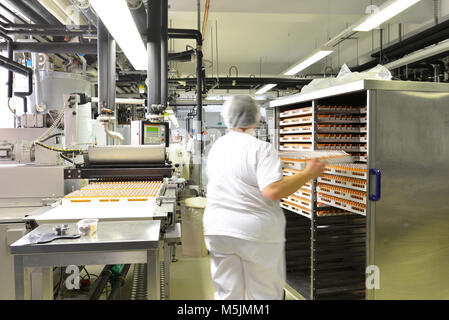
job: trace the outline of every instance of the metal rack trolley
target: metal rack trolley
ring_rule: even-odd
[[[296,213],[283,206],[287,221],[286,239],[287,284],[307,299],[443,299],[449,295],[449,253],[447,249],[449,224],[449,182],[449,85],[440,83],[367,80],[362,80],[308,93],[289,96],[270,102],[275,111],[274,123],[275,133],[274,142],[277,149],[290,138],[280,140],[280,136],[299,134],[312,134],[311,150],[319,150],[318,143],[334,144],[336,150],[341,146],[348,148],[347,143],[361,143],[359,150],[349,149],[357,161],[367,165],[366,177],[359,178],[366,183],[365,204],[365,211],[356,214],[334,206],[334,214],[322,214],[329,206],[320,207],[320,198],[334,200],[329,195],[340,190],[325,188],[328,194],[323,197],[317,190],[317,184],[324,181],[314,181],[312,188],[313,209],[309,216]],[[311,107],[312,123],[296,119],[285,127],[287,117],[301,117],[311,113],[299,111]],[[329,136],[317,136],[323,134],[355,134],[349,137],[343,135],[330,137],[347,139],[343,144],[333,141],[320,142],[321,137],[329,140]],[[340,116],[316,117],[321,113],[336,113]],[[357,196],[357,192],[345,193],[346,197]],[[348,118],[349,114],[362,114],[356,117]],[[375,276],[379,281],[380,287],[376,286]]]

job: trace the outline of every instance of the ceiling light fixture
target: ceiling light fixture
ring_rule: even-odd
[[[255,92],[255,95],[261,95],[265,93],[273,88],[277,86],[277,84],[268,84],[266,85],[265,85],[259,89],[259,90]]]
[[[380,7],[378,12],[370,15],[363,19],[363,21],[353,28],[353,31],[362,31],[366,32],[372,30],[386,21],[397,15],[408,8],[420,1],[421,0],[390,0],[385,3]]]
[[[312,65],[325,57],[329,55],[333,52],[333,48],[329,47],[323,47],[316,51],[311,55],[304,59],[300,61],[295,65],[289,69],[285,72],[284,71],[284,75],[288,75],[291,76],[295,75],[301,71]]]
[[[125,0],[90,0],[90,3],[103,23],[122,50],[130,62],[136,70],[146,70],[148,61],[147,56],[147,51],[130,11]]]

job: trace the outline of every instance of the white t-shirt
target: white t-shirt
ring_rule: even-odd
[[[187,147],[186,145],[187,152],[195,153],[194,152],[194,140],[193,138],[189,138],[187,142]]]
[[[207,203],[203,219],[204,235],[222,235],[262,242],[285,242],[285,218],[278,201],[267,200],[260,192],[268,185],[282,179],[282,173],[280,165],[280,160],[276,151],[269,143],[259,140],[250,134],[231,131],[214,143],[209,153],[207,161],[207,173],[209,182],[207,186]]]

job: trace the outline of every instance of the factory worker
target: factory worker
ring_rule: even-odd
[[[193,155],[194,151],[194,142],[193,135],[191,134],[189,134],[186,147],[188,155],[191,157]]]
[[[222,116],[230,131],[214,143],[208,155],[207,168],[208,181],[207,190],[207,203],[203,219],[205,242],[211,258],[211,273],[215,288],[215,299],[245,299],[245,294],[248,299],[283,299],[286,274],[284,245],[286,220],[280,206],[279,200],[292,194],[308,181],[317,178],[324,170],[325,163],[315,160],[308,163],[305,171],[292,176],[283,176],[280,165],[280,160],[274,148],[268,143],[257,139],[253,135],[260,118],[259,108],[250,96],[236,96],[226,102],[222,110]]]

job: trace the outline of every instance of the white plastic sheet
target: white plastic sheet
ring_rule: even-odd
[[[390,72],[385,66],[379,65],[367,71],[359,73],[360,72],[352,72],[345,63],[341,68],[339,73],[336,78],[330,78],[316,79],[302,89],[301,93],[306,93],[342,84],[360,80],[391,80],[392,76]]]

